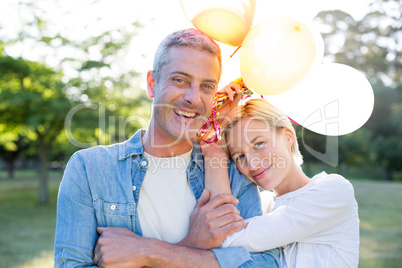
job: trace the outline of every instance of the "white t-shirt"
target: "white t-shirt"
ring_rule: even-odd
[[[138,214],[143,236],[154,238],[171,243],[175,243],[183,239],[188,232],[189,222],[189,218],[194,208],[196,200],[193,192],[188,184],[186,170],[191,157],[192,150],[182,155],[171,157],[165,157],[163,158],[152,156],[144,152],[144,154],[148,160],[148,168],[141,188],[138,206]]]
[[[267,214],[249,219],[249,223],[247,227],[229,237],[223,242],[222,247],[231,247],[244,246],[249,252],[259,252],[275,248],[281,247],[281,267],[313,268],[317,267],[358,267],[359,253],[359,229],[358,208],[352,184],[341,176],[336,174],[327,174],[323,172],[312,178],[308,184],[297,190],[275,198],[272,194],[270,201],[264,200]]]

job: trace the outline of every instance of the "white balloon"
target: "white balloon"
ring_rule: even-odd
[[[320,32],[318,29],[317,25],[314,24],[310,22],[311,23],[307,23],[307,24],[312,32],[314,38],[316,50],[316,57],[314,63],[317,64],[321,64],[324,56],[325,48],[324,41]]]
[[[371,86],[369,82],[363,74],[357,70],[347,65],[335,63],[316,65],[302,82],[291,89],[278,95],[265,96],[264,98],[281,110],[294,121],[306,128],[312,131],[323,135],[332,136],[338,136],[350,133],[358,129],[366,123],[372,113],[374,105],[374,94]]]
[[[298,0],[256,0],[256,10],[253,25],[256,25],[266,20],[274,17],[283,16],[289,16],[308,21],[312,20],[319,12],[321,9],[321,0],[306,0],[302,1]]]
[[[314,64],[317,57],[316,39],[310,27],[302,20],[292,17],[277,17],[268,20],[253,27],[244,40],[241,48],[240,59],[240,66],[242,77],[246,85],[257,93],[265,95],[272,95],[281,93],[289,89],[301,81],[306,75]]]

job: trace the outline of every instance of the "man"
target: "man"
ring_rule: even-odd
[[[141,130],[125,142],[107,147],[99,146],[74,153],[68,164],[59,190],[55,247],[55,267],[75,267],[96,265],[107,267],[235,267],[278,267],[278,251],[272,251],[261,254],[250,254],[243,248],[218,248],[225,237],[245,227],[245,219],[261,214],[260,202],[257,188],[241,175],[231,162],[229,173],[233,195],[221,195],[209,200],[209,194],[204,188],[204,161],[199,147],[193,141],[196,133],[210,115],[213,101],[221,73],[221,58],[219,46],[207,36],[194,29],[189,29],[170,34],[160,45],[155,55],[154,69],[147,74],[147,90],[149,97],[154,99],[152,116],[147,130]]]

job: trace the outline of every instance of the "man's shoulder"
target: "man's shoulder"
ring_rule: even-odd
[[[117,158],[118,158],[119,146],[120,148],[121,143],[117,143],[119,144],[108,145],[108,146],[103,145],[99,145],[92,147],[84,149],[78,150],[78,151],[74,153],[74,155],[84,161],[87,160],[92,160],[100,158],[102,159]]]
[[[232,159],[229,159],[228,166],[228,170],[230,183],[232,191],[232,193],[239,192],[243,191],[246,187],[254,186],[256,187],[254,183],[253,183],[249,180],[244,175],[240,173]]]
[[[239,199],[239,204],[235,206],[239,209],[241,217],[247,219],[256,216],[262,215],[261,202],[258,187],[239,172],[234,162],[230,159],[228,163],[228,168],[232,195]]]
[[[97,160],[103,162],[103,161],[120,160],[127,159],[130,155],[139,153],[143,152],[141,140],[141,136],[140,132],[143,130],[139,130],[130,138],[122,142],[109,145],[98,145],[90,148],[82,149],[76,152],[72,157],[76,156],[82,161],[92,161]]]
[[[228,168],[229,176],[230,180],[234,182],[235,183],[248,183],[246,184],[252,183],[251,181],[247,179],[244,175],[240,173],[236,166],[236,165],[230,157],[228,163]]]

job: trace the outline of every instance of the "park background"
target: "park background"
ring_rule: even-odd
[[[145,94],[145,72],[151,68],[154,51],[163,37],[174,30],[191,27],[181,8],[179,0],[160,1],[92,0],[71,1],[21,0],[17,1],[3,0],[0,4],[0,267],[52,267],[57,190],[67,161],[74,152],[85,147],[115,143],[128,139],[139,127],[146,127],[150,114],[151,102]],[[402,2],[397,0],[369,0],[365,1],[321,1],[328,3],[313,20],[318,25],[325,42],[325,62],[339,62],[353,67],[363,72],[373,86],[375,101],[373,114],[365,125],[353,133],[336,138],[330,138],[310,132],[300,126],[295,126],[304,159],[303,169],[310,176],[322,170],[340,173],[350,180],[354,186],[359,207],[361,238],[359,267],[401,267],[402,259],[402,96],[401,58],[402,44]],[[317,154],[325,155],[328,142],[337,142],[337,158],[332,161],[321,161]],[[224,61],[233,50],[222,45]],[[223,68],[229,69],[233,62],[226,61]],[[315,1],[305,1],[308,8]]]

